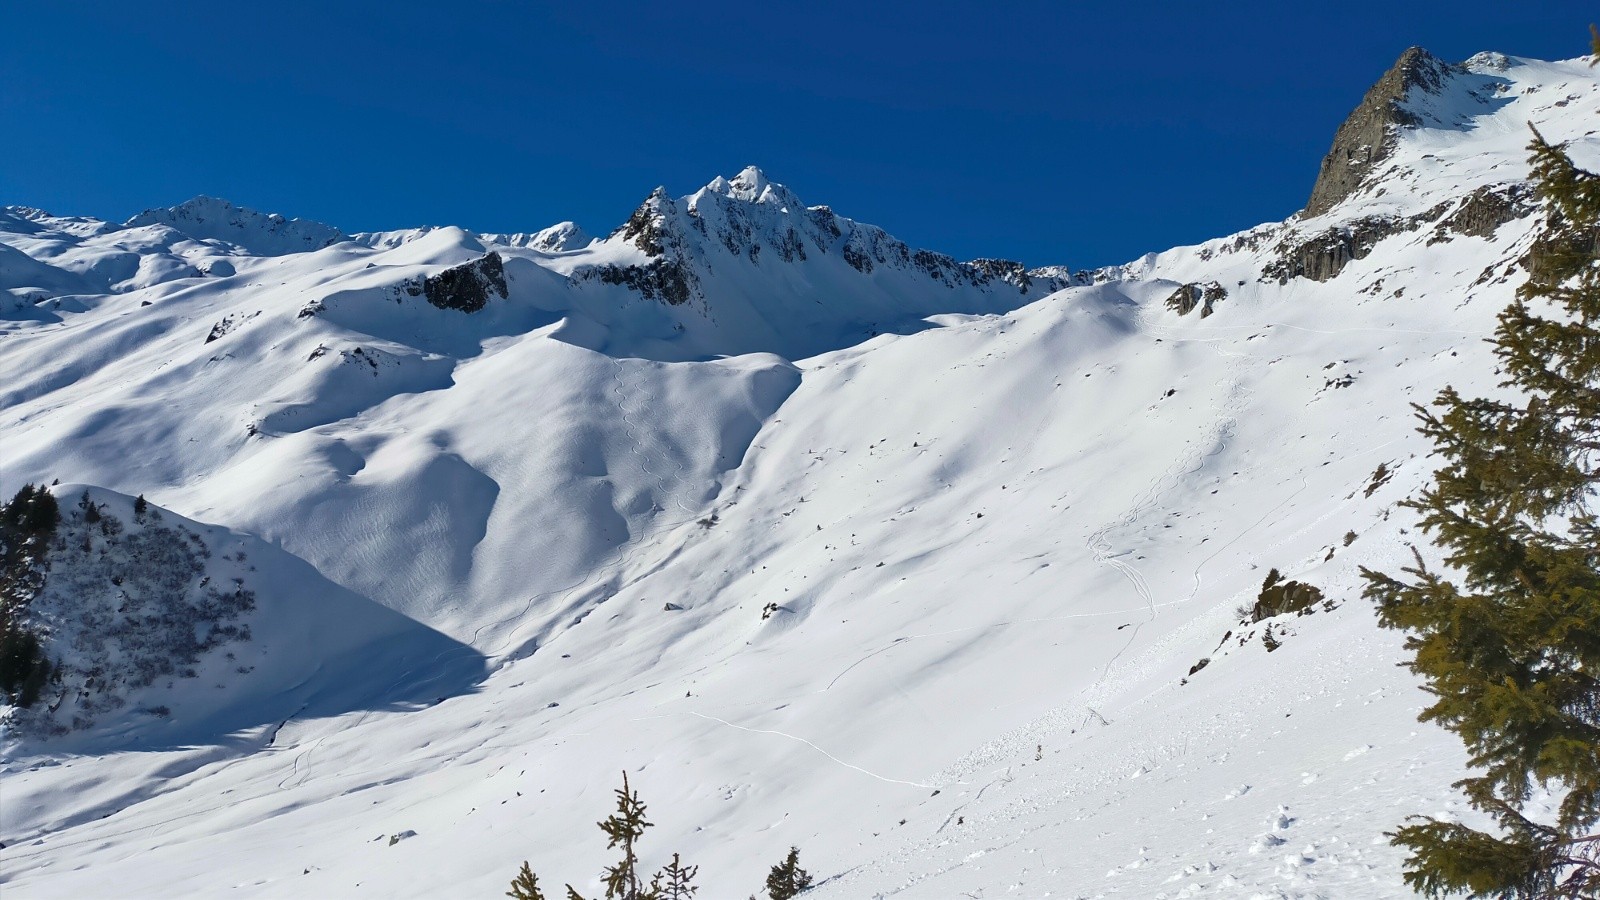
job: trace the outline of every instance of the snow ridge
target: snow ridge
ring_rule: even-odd
[[[128,495],[143,494],[197,535],[256,595],[249,636],[208,649],[193,679],[174,679],[65,738],[16,738],[0,757],[6,890],[22,896],[86,895],[113,881],[129,897],[499,894],[521,858],[588,894],[605,859],[591,823],[623,768],[659,817],[652,844],[700,865],[707,893],[743,897],[790,846],[801,847],[819,898],[997,896],[1388,898],[1404,895],[1402,856],[1382,835],[1412,813],[1450,814],[1465,761],[1454,737],[1415,718],[1424,698],[1404,668],[1401,636],[1375,628],[1359,572],[1407,565],[1416,533],[1401,502],[1434,467],[1408,407],[1449,384],[1468,394],[1495,390],[1494,359],[1483,341],[1527,274],[1520,264],[1541,217],[1526,185],[1527,122],[1592,168],[1600,163],[1600,81],[1585,61],[1478,58],[1448,75],[1352,191],[1328,208],[1088,274],[929,259],[883,232],[814,206],[751,169],[678,199],[657,190],[617,233],[577,248],[545,249],[446,227],[397,232],[271,258],[155,225],[120,229],[12,209],[0,233],[0,272],[16,303],[0,320],[0,490],[57,478],[84,483],[126,522]],[[1271,570],[1326,597],[1315,614],[1250,621]],[[219,259],[235,274],[161,278],[156,263],[201,270]],[[204,669],[233,652],[249,676]]]
[[[290,219],[278,214],[266,214],[213,197],[199,196],[173,207],[147,210],[130,218],[123,227],[134,228],[155,225],[166,226],[198,240],[215,240],[238,246],[257,256],[277,256],[319,249],[346,239],[343,233],[334,227],[310,220]]]

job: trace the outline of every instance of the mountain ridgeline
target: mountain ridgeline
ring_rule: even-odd
[[[759,883],[786,849],[804,847],[814,897],[1016,895],[1396,896],[1404,860],[1382,834],[1409,813],[1435,813],[1467,765],[1450,736],[1420,726],[1400,639],[1374,628],[1359,572],[1408,566],[1416,526],[1402,505],[1434,464],[1409,408],[1449,383],[1476,397],[1499,381],[1482,337],[1551,251],[1537,239],[1548,217],[1527,176],[1527,125],[1594,158],[1600,85],[1586,60],[1547,62],[1486,53],[1454,64],[1410,48],[1340,126],[1301,211],[1254,228],[1097,270],[953,258],[801,199],[753,166],[680,197],[658,188],[609,233],[567,222],[511,235],[440,226],[361,234],[203,198],[115,223],[12,206],[0,211],[0,491],[0,654],[7,891],[87,896],[114,882],[130,896],[212,895],[242,884],[264,896],[500,895],[516,861],[566,878],[608,861],[562,810],[594,808],[594,791],[626,770],[650,785],[653,842],[705,868],[705,891]]]

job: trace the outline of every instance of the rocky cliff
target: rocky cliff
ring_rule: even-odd
[[[1332,147],[1322,162],[1317,179],[1302,215],[1307,218],[1323,214],[1355,191],[1363,181],[1395,148],[1396,129],[1418,125],[1417,116],[1406,108],[1405,101],[1413,89],[1437,94],[1454,68],[1420,47],[1411,47],[1404,52],[1393,66],[1368,91],[1360,104],[1337,130]]]

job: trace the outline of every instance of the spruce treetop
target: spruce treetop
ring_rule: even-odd
[[[1497,834],[1425,817],[1396,830],[1394,842],[1410,851],[1405,878],[1412,887],[1434,898],[1457,893],[1514,900],[1600,896],[1600,629],[1600,254],[1600,176],[1574,166],[1563,145],[1551,145],[1535,130],[1530,149],[1530,177],[1544,203],[1545,223],[1524,260],[1530,278],[1501,317],[1492,342],[1504,376],[1500,398],[1468,398],[1447,387],[1431,408],[1418,408],[1419,430],[1432,440],[1441,464],[1429,486],[1403,505],[1419,513],[1422,529],[1442,553],[1444,569],[1431,569],[1419,551],[1400,577],[1364,570],[1368,596],[1378,601],[1381,624],[1408,632],[1409,665],[1434,699],[1420,716],[1458,734],[1476,773],[1457,783],[1472,806],[1498,823]],[[1559,799],[1550,815],[1527,808],[1539,788]]]

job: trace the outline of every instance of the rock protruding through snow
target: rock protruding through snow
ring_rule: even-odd
[[[1370,88],[1362,101],[1339,127],[1330,150],[1322,162],[1317,179],[1302,215],[1308,218],[1323,214],[1355,192],[1371,172],[1392,153],[1396,141],[1395,128],[1417,125],[1417,116],[1406,109],[1405,102],[1413,90],[1436,93],[1455,69],[1419,46],[1406,49],[1389,70]]]

